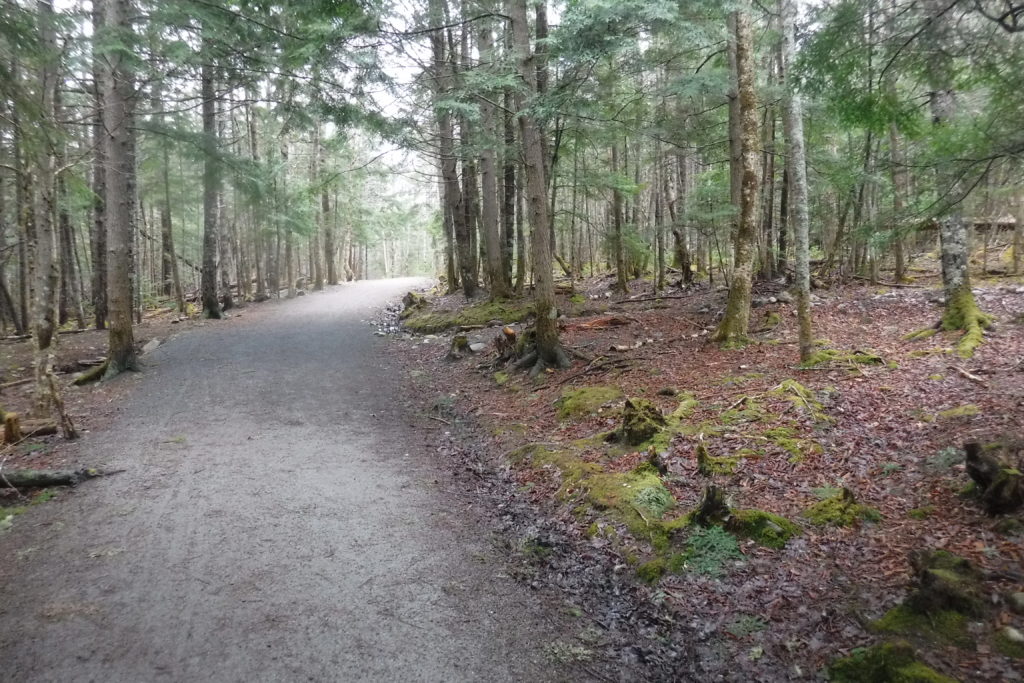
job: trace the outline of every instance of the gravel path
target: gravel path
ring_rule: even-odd
[[[111,425],[70,446],[80,462],[127,472],[87,483],[54,502],[30,508],[0,540],[0,679],[15,681],[386,681],[539,680],[563,678],[545,660],[542,647],[560,634],[554,608],[509,578],[484,529],[444,487],[444,475],[430,453],[430,431],[417,427],[401,396],[401,367],[386,368],[367,320],[376,309],[419,282],[410,279],[348,284],[295,300],[248,307],[241,316],[179,335],[145,357],[145,373],[117,381],[136,383]]]

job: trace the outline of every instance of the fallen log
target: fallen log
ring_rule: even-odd
[[[4,482],[11,487],[19,489],[26,488],[42,488],[54,486],[75,486],[85,480],[106,476],[124,471],[105,471],[89,468],[84,468],[77,470],[16,470],[9,472],[0,473]]]

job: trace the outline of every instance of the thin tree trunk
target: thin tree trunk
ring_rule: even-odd
[[[784,103],[784,124],[792,185],[793,217],[799,339],[799,352],[801,361],[808,361],[813,351],[813,337],[810,304],[809,230],[808,190],[806,172],[806,156],[803,123],[802,98],[790,76],[796,53],[795,39],[796,27],[796,0],[784,0],[782,28],[784,84],[786,88]]]
[[[218,206],[220,191],[220,178],[216,100],[213,69],[209,62],[212,56],[207,56],[201,68],[201,86],[204,159],[203,188],[203,224],[201,300],[204,313],[207,318],[220,319],[223,315],[218,295]]]

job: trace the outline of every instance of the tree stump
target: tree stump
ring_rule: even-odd
[[[714,485],[710,485],[705,488],[701,502],[693,517],[693,521],[700,526],[707,527],[715,525],[724,525],[731,516],[731,511],[727,503],[724,490]]]
[[[657,406],[647,399],[627,399],[624,405],[622,426],[620,432],[622,442],[632,446],[638,446],[648,441],[667,426],[667,421]]]
[[[4,444],[14,444],[20,442],[23,438],[20,423],[20,416],[16,413],[6,413],[4,417]]]
[[[985,450],[978,442],[969,442],[963,445],[966,453],[966,470],[981,492],[980,499],[987,513],[993,515],[1009,513],[1021,508],[1024,504],[1024,480],[1019,463],[1009,463],[996,454],[1008,455],[1014,450],[1019,450],[1019,446],[999,445]]]
[[[981,572],[967,560],[945,550],[924,550],[911,553],[910,561],[915,573],[917,585],[914,592],[907,600],[907,605],[917,612],[930,614],[950,610],[967,615],[980,616],[984,614],[986,605]]]

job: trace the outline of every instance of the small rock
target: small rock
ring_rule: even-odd
[[[768,297],[768,302],[771,303],[776,303],[778,302],[778,298],[773,296],[772,297]]]
[[[1024,614],[1024,592],[1016,592],[1008,595],[1008,601],[1011,609],[1019,614]]]
[[[1003,636],[1008,640],[1015,643],[1024,643],[1024,635],[1018,630],[1010,626],[1005,626],[1002,630]]]
[[[787,291],[784,290],[779,292],[776,296],[778,302],[786,304],[791,304],[794,300],[793,296]]]
[[[142,348],[142,352],[143,354],[152,352],[153,351],[160,346],[160,340],[155,338],[147,342]]]
[[[473,353],[479,353],[485,350],[487,345],[481,342],[476,342],[478,343],[473,343],[469,345],[469,350]]]

